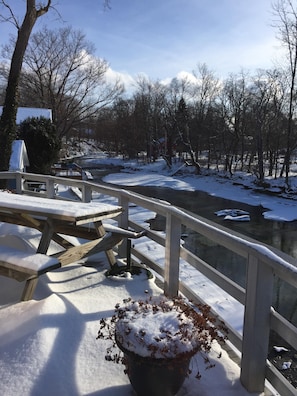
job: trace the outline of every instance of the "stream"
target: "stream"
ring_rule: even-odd
[[[187,191],[173,190],[169,188],[150,186],[131,186],[123,188],[143,195],[167,201],[174,205],[192,212],[241,234],[277,248],[297,259],[297,221],[285,222],[264,219],[262,214],[265,209],[213,196],[201,191]],[[214,243],[192,230],[183,229],[184,246],[241,286],[245,285],[246,264],[243,258]],[[296,291],[288,284],[276,278],[273,307],[297,326],[297,302]],[[223,209],[240,209],[249,212],[251,221],[247,222],[226,221],[216,215],[215,212]],[[107,168],[94,166],[94,162],[85,162],[81,158],[80,163],[85,169],[88,164],[88,169],[93,175],[95,183],[108,184],[101,181],[107,175],[121,170],[113,167]],[[148,219],[151,229],[158,230],[164,230],[166,220],[160,216],[153,219]],[[116,186],[122,188],[124,186]]]

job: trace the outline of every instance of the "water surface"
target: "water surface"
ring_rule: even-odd
[[[167,201],[174,205],[187,210],[239,233],[274,247],[297,259],[297,221],[289,222],[283,222],[265,219],[262,214],[266,209],[259,206],[252,206],[242,203],[225,199],[199,191],[181,191],[163,187],[147,186],[131,186],[123,188],[147,196]],[[244,287],[245,283],[246,267],[245,259],[233,253],[191,230],[183,229],[185,247],[200,257],[221,272],[240,285]],[[297,302],[296,291],[289,285],[276,279],[273,306],[290,320],[297,324]],[[249,212],[251,221],[247,222],[224,221],[223,217],[219,217],[214,213],[223,209],[240,209]],[[90,169],[94,177],[94,182],[102,183],[102,178],[109,173],[119,172],[119,168],[97,168]],[[148,219],[151,228],[157,230],[165,230],[165,219],[159,216],[153,219]],[[124,186],[116,186],[122,188]]]

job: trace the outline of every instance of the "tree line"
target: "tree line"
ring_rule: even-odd
[[[241,170],[255,173],[262,182],[266,168],[269,175],[277,177],[285,175],[284,157],[287,141],[287,88],[284,74],[277,70],[259,70],[254,77],[243,71],[238,74],[232,74],[224,81],[219,81],[206,65],[198,65],[192,76],[182,79],[174,79],[167,85],[141,77],[137,82],[136,90],[131,98],[118,98],[113,105],[103,110],[94,122],[97,139],[103,142],[109,150],[135,157],[144,150],[151,161],[159,155],[163,155],[170,166],[173,158],[185,156],[196,166],[198,173],[201,165],[223,169],[231,174],[236,170]],[[294,121],[294,127],[289,140],[290,154],[296,147],[296,126]]]
[[[198,64],[193,71],[182,78],[174,78],[168,84],[142,76],[137,78],[133,92],[128,94],[119,80],[109,81],[107,77],[108,65],[106,60],[95,57],[93,44],[88,41],[83,33],[70,27],[53,30],[46,28],[31,35],[22,59],[22,67],[18,82],[17,105],[23,106],[51,108],[57,135],[60,139],[91,137],[101,143],[106,150],[132,158],[144,155],[149,162],[162,155],[169,167],[178,158],[193,164],[199,174],[202,166],[223,169],[232,175],[236,170],[252,172],[257,175],[259,183],[263,183],[265,176],[285,176],[287,183],[297,142],[296,118],[297,98],[295,85],[297,64],[297,7],[292,0],[278,0],[274,4],[275,25],[288,60],[283,67],[257,71],[252,74],[245,70],[230,75],[223,81],[218,79],[214,71],[210,70],[206,64]],[[0,92],[3,104],[7,99],[6,84],[10,77],[11,69],[8,61],[14,57],[16,42],[12,41],[3,48],[0,69]]]

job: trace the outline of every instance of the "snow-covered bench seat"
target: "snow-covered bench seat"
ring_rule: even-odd
[[[47,272],[61,267],[61,265],[58,259],[43,254],[24,251],[11,247],[1,246],[0,248],[0,275],[12,278],[18,281],[26,281],[26,283],[21,299],[23,301],[31,299],[38,277]]]
[[[145,234],[145,231],[138,232],[127,230],[107,224],[104,229],[108,232],[102,239],[100,243],[96,240],[77,246],[70,247],[64,251],[55,254],[51,256],[34,252],[27,242],[15,235],[7,235],[0,236],[0,275],[14,279],[21,282],[26,281],[21,301],[31,300],[40,275],[59,268],[88,255],[87,251],[92,254],[103,250],[110,249],[124,238],[130,239],[139,238]],[[87,232],[90,239],[99,238],[94,229],[93,236],[86,228],[77,226],[81,229],[82,236]],[[127,250],[127,261],[130,261],[130,249]]]

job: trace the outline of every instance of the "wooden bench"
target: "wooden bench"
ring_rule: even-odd
[[[140,238],[146,234],[146,231],[136,232],[131,230],[127,230],[119,227],[108,224],[104,224],[105,235],[102,236],[100,241],[98,240],[98,236],[95,230],[89,230],[84,227],[76,226],[76,231],[87,238],[91,242],[87,242],[82,245],[75,246],[69,247],[64,251],[51,255],[58,259],[61,265],[64,266],[87,257],[93,255],[102,251],[106,251],[112,248],[123,241],[123,239],[127,239],[127,240]],[[130,261],[131,251],[131,245],[132,244],[128,243],[127,248],[127,261]],[[113,265],[117,263],[115,262]]]
[[[20,282],[27,281],[21,298],[22,301],[26,301],[31,299],[39,276],[49,271],[57,269],[61,267],[60,261],[53,257],[38,253],[27,252],[10,247],[2,246],[0,248],[0,275],[12,278]]]
[[[20,301],[26,301],[32,299],[33,294],[38,281],[39,276],[47,272],[57,269],[91,255],[110,249],[125,238],[130,239],[140,238],[145,235],[145,231],[138,232],[127,230],[111,225],[105,225],[106,233],[98,243],[98,235],[93,230],[92,234],[84,228],[81,229],[82,233],[87,231],[89,239],[95,239],[80,246],[73,246],[64,251],[55,254],[51,256],[30,251],[25,251],[19,243],[20,238],[15,236],[9,236],[10,240],[0,242],[0,275],[14,279],[20,282],[27,281]],[[127,262],[130,262],[130,244],[128,244],[127,257]],[[12,246],[20,246],[19,249]]]

